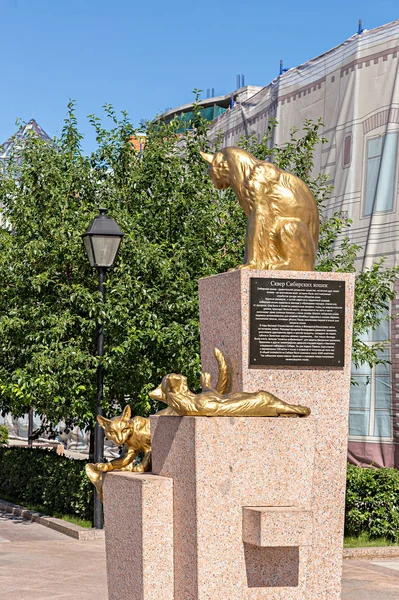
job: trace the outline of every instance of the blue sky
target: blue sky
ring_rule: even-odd
[[[118,110],[127,109],[134,123],[161,112],[167,107],[174,107],[191,101],[193,87],[202,89],[215,88],[215,95],[227,93],[236,88],[236,74],[244,73],[246,84],[266,85],[278,74],[280,57],[286,67],[295,66],[338,45],[357,31],[358,19],[362,17],[364,28],[371,29],[399,18],[399,0],[330,1],[317,0],[229,0],[197,2],[146,0],[0,0],[1,54],[0,143],[14,132],[16,117],[26,121],[33,117],[50,136],[59,135],[69,98],[75,99],[78,104],[77,113],[81,129],[85,136],[84,148],[87,152],[93,148],[94,138],[86,118],[89,113],[102,114],[101,106],[111,102]]]

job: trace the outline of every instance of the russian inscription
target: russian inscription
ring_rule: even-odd
[[[344,367],[345,281],[277,279],[271,278],[250,278],[250,350],[249,367],[272,366],[321,366]]]

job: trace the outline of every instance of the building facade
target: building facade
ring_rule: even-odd
[[[51,142],[51,138],[47,134],[38,124],[33,118],[27,124],[22,125],[16,133],[0,145],[0,165],[11,157],[12,153],[28,136],[33,135],[38,137],[47,142]]]
[[[274,133],[273,143],[279,145],[287,141],[293,126],[301,130],[306,119],[316,120],[321,117],[324,124],[323,136],[329,141],[318,148],[315,158],[315,172],[328,174],[334,190],[325,210],[329,217],[340,210],[354,221],[349,233],[350,240],[363,247],[356,262],[357,270],[366,268],[385,255],[387,267],[397,265],[399,254],[398,158],[399,119],[399,20],[381,27],[355,35],[334,49],[296,68],[288,70],[246,101],[225,112],[212,122],[210,140],[222,139],[226,147],[236,145],[241,136],[257,135],[260,140],[272,118],[279,121]],[[397,283],[397,298],[391,308],[393,321],[386,321],[366,338],[365,342],[386,341],[384,356],[392,363],[372,370],[366,365],[352,371],[357,385],[352,387],[349,427],[349,458],[357,464],[374,464],[380,466],[399,466],[399,319],[395,316],[399,311],[399,284]]]
[[[232,108],[239,106],[244,103],[248,106],[250,105],[250,99],[260,91],[263,87],[255,86],[243,86],[227,94],[218,96],[213,96],[197,101],[202,117],[209,121],[215,121],[227,111]],[[193,113],[194,103],[189,103],[172,109],[169,109],[158,117],[158,119],[168,122],[175,118],[181,119],[181,131],[189,129]]]

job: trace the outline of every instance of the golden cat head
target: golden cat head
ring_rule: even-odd
[[[216,189],[227,189],[231,185],[230,181],[229,172],[229,166],[222,152],[218,152],[214,154],[204,153],[206,152],[200,152],[201,156],[204,160],[210,164],[209,170],[209,174],[212,181]]]
[[[161,384],[154,390],[149,393],[149,396],[153,399],[168,404],[168,393],[185,393],[188,391],[187,378],[183,375],[171,373],[163,377]]]
[[[104,430],[106,438],[114,442],[119,445],[127,443],[127,440],[132,433],[131,416],[131,409],[128,404],[123,411],[122,415],[108,419],[99,415],[96,417],[98,422]]]

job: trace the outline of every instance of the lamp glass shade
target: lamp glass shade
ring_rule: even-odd
[[[83,240],[86,252],[91,266],[95,266],[94,258],[93,253],[90,236],[83,236]]]
[[[119,247],[121,241],[121,237],[111,236],[103,236],[97,235],[95,236],[91,236],[91,244],[93,252],[94,264],[95,266],[104,267],[111,267],[114,263]]]
[[[84,244],[89,261],[91,266],[97,267],[112,267],[114,263],[123,235],[124,235],[115,221],[106,215],[106,209],[100,209],[100,215],[96,217],[90,224],[83,237]]]

